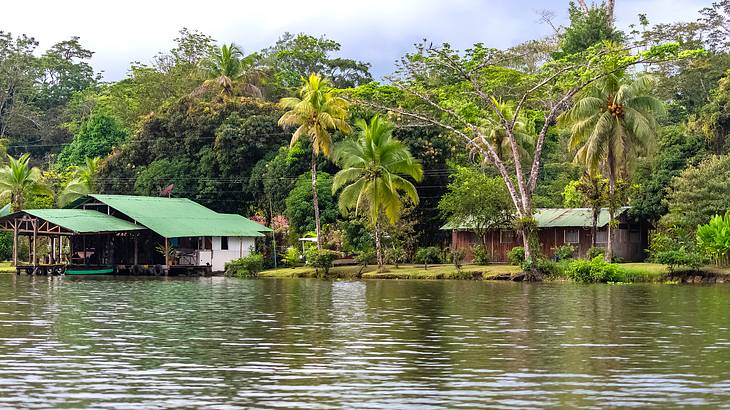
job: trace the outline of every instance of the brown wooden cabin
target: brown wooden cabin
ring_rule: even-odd
[[[538,234],[543,254],[553,258],[555,249],[567,243],[576,247],[578,257],[584,257],[592,245],[591,227],[592,223],[592,213],[590,208],[542,208],[535,213],[538,229]],[[646,257],[650,225],[642,221],[632,221],[627,212],[628,206],[617,210],[618,227],[614,232],[614,255],[625,261],[643,261]],[[508,262],[507,254],[512,248],[523,245],[521,237],[512,229],[497,229],[488,231],[486,238],[487,249],[491,252],[491,261],[501,263]],[[473,260],[472,246],[481,243],[481,238],[472,231],[468,224],[463,226],[454,226],[447,224],[441,228],[452,231],[452,247],[464,250],[466,262]],[[604,208],[599,215],[596,246],[605,247],[607,239],[608,210]]]

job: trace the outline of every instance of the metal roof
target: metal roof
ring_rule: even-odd
[[[588,228],[592,226],[592,210],[589,208],[539,208],[534,215],[538,228],[565,227],[579,227]],[[597,227],[601,228],[607,225],[609,218],[609,213],[607,208],[603,208],[599,213]],[[454,225],[447,223],[440,229],[445,230],[450,230],[454,229],[461,230],[466,230],[472,228],[471,224],[465,223],[458,225]],[[617,217],[625,212],[630,207],[621,207],[616,212],[615,217]]]
[[[174,198],[116,195],[107,195],[93,194],[89,196],[125,215],[140,224],[166,238],[206,236],[264,236],[262,232],[269,232],[270,229],[239,215],[218,213],[186,198]]]
[[[81,233],[97,233],[126,231],[143,230],[145,227],[93,210],[73,209],[30,209],[21,212],[44,220],[74,232]]]

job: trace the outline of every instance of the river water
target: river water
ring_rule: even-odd
[[[730,406],[730,286],[520,284],[461,281],[396,281],[244,280],[220,278],[182,279],[56,278],[1,275],[0,280],[0,407],[123,408],[450,408],[631,407]]]

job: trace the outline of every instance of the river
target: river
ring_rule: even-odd
[[[208,278],[192,279],[141,279],[73,277],[54,278],[1,275],[0,280],[0,407],[178,408],[183,407],[254,408],[489,408],[626,407],[730,406],[730,286],[528,284],[461,281],[342,281]]]

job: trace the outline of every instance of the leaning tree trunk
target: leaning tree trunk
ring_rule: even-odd
[[[374,226],[375,235],[376,255],[378,266],[378,271],[382,271],[384,266],[384,262],[382,248],[380,229],[379,223],[376,219]]]
[[[312,157],[311,167],[312,181],[313,201],[313,205],[315,217],[315,227],[317,239],[317,245],[318,251],[322,249],[321,227],[320,222],[320,213],[318,201],[317,182],[317,160],[316,155],[313,154]]]

